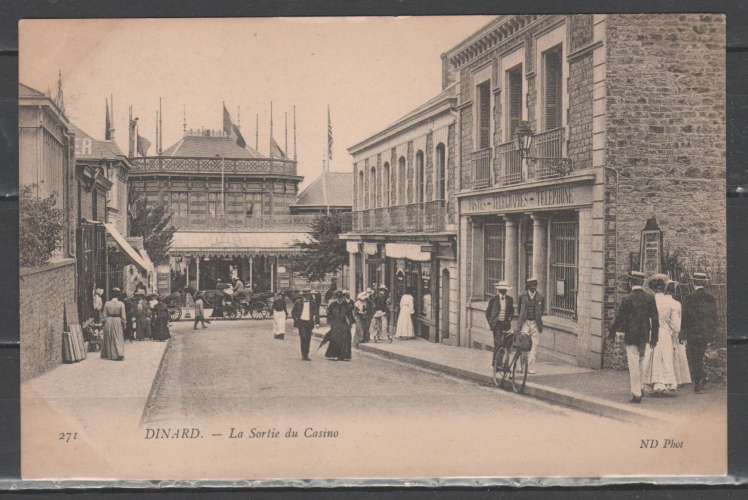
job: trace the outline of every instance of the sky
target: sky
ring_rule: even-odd
[[[95,138],[104,139],[105,99],[113,95],[115,139],[126,153],[128,106],[139,119],[140,134],[152,142],[150,154],[155,154],[156,109],[162,97],[164,150],[182,137],[184,115],[188,128],[222,129],[222,101],[240,127],[249,147],[255,145],[256,116],[259,112],[259,150],[265,154],[268,150],[271,100],[273,104],[274,139],[284,148],[284,112],[288,113],[288,153],[293,154],[292,107],[296,106],[298,170],[308,185],[320,172],[327,139],[327,105],[331,111],[333,134],[333,157],[331,171],[352,171],[352,160],[345,149],[383,128],[441,91],[441,54],[492,20],[486,16],[440,17],[298,18],[86,20],[22,20],[19,29],[20,57],[20,81],[43,92],[56,90],[59,70],[62,74],[65,105],[69,120]]]

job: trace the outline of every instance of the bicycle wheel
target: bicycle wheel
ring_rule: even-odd
[[[528,370],[528,356],[527,352],[523,352],[517,351],[512,368],[512,382],[513,390],[518,393],[524,393]]]
[[[516,354],[513,355],[511,350],[509,350],[505,356],[505,360],[502,374],[501,381],[499,385],[502,388],[507,388],[507,384],[511,381],[513,374],[513,368],[517,358]],[[508,363],[505,361],[509,359]]]
[[[501,346],[494,351],[492,366],[492,378],[495,386],[500,387],[502,380],[504,371],[505,372],[503,364],[506,351],[505,347]]]
[[[237,319],[237,313],[236,309],[232,308],[225,310],[225,317],[230,320],[234,320]]]
[[[169,310],[169,321],[172,322],[179,321],[177,320],[181,319],[182,313],[181,308],[174,308]]]

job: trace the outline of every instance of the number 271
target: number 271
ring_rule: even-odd
[[[58,435],[58,440],[63,441],[66,443],[68,443],[73,440],[77,440],[78,438],[78,433],[76,432],[60,432]]]

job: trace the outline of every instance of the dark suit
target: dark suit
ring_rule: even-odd
[[[501,312],[501,301],[498,294],[491,298],[489,302],[485,313],[486,319],[493,333],[494,341],[494,346],[498,346],[501,340],[503,333],[511,329],[511,320],[514,314],[514,309],[513,298],[507,294],[505,297],[505,302],[506,312],[504,321],[500,321]]]
[[[309,312],[310,320],[305,320],[301,319],[304,303],[307,299],[298,299],[294,304],[291,314],[294,321],[294,325],[298,328],[300,340],[300,344],[302,359],[308,359],[310,342],[312,334],[312,330],[316,324],[319,324],[319,304],[313,299],[308,300],[309,304]]]
[[[715,333],[718,327],[717,306],[715,298],[702,288],[697,290],[684,301],[680,336],[681,340],[687,340],[687,355],[695,389],[703,386],[705,382],[704,367],[704,354],[708,343],[713,341]]]
[[[520,295],[519,300],[518,330],[521,330],[524,324],[527,319],[528,301],[531,301],[527,290]],[[542,318],[545,306],[545,300],[543,295],[538,291],[536,291],[535,296],[536,309],[535,314],[535,320],[539,332],[542,332],[543,327]]]

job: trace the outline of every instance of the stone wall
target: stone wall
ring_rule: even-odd
[[[456,136],[455,127],[452,123],[448,128],[447,160],[447,178],[448,208],[448,224],[457,224],[457,201],[456,197],[457,189],[457,176],[456,159],[457,155],[456,146]]]
[[[632,255],[638,255],[641,232],[648,218],[655,216],[664,233],[665,249],[682,252],[687,259],[701,258],[723,265],[726,257],[725,224],[725,18],[719,15],[645,14],[645,15],[608,15],[607,26],[606,104],[607,108],[606,164],[618,172],[618,187],[614,174],[608,175],[608,199],[615,198],[615,213],[608,214],[607,229],[615,234],[616,247],[614,256],[609,255],[606,264],[613,271],[619,297],[625,293],[626,273],[630,270]],[[622,359],[610,346],[606,346],[605,366],[620,366]]]
[[[572,161],[574,169],[584,169],[592,167],[592,133],[593,111],[593,54],[589,51],[586,55],[569,61],[569,74],[568,93],[569,97],[568,120],[569,133],[568,156]]]
[[[78,322],[75,282],[76,276],[74,259],[64,259],[35,269],[21,269],[19,283],[19,300],[21,355],[21,380],[24,381],[43,373],[62,363],[63,306],[65,306],[69,326]]]

